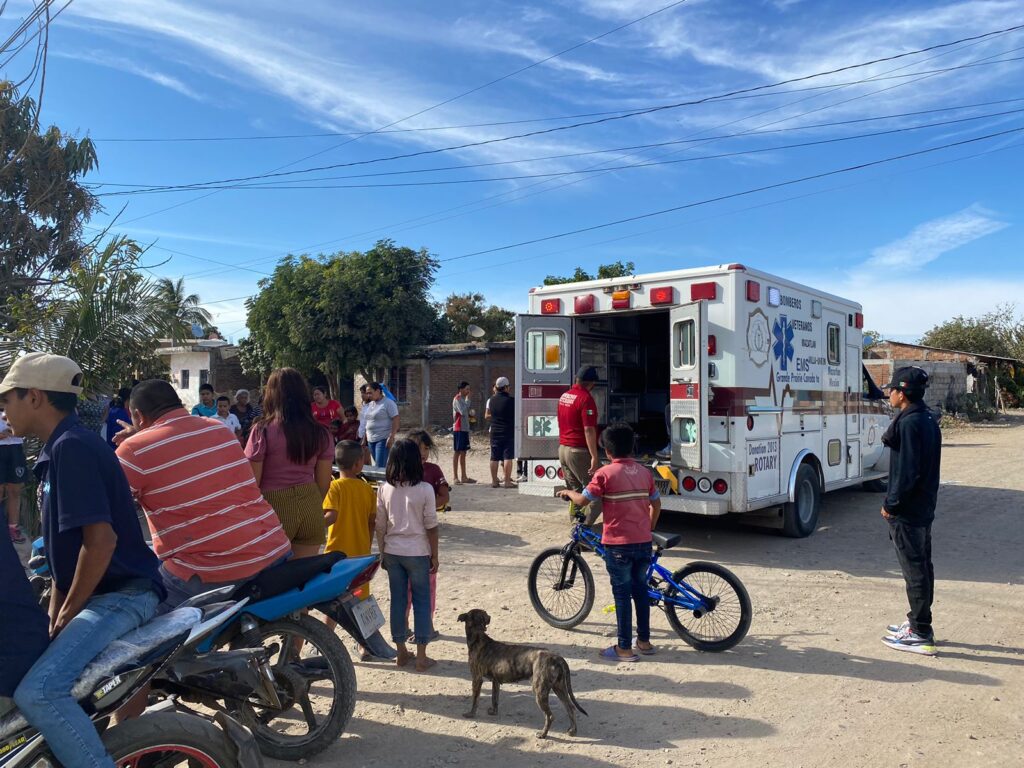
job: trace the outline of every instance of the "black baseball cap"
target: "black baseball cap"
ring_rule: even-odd
[[[915,366],[907,366],[895,370],[891,382],[883,387],[883,389],[896,389],[904,392],[919,393],[923,393],[928,386],[929,376],[922,368]]]
[[[576,377],[577,381],[590,382],[594,382],[599,381],[599,375],[597,369],[592,366],[582,366],[578,371]]]

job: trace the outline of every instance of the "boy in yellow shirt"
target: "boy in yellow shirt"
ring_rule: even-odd
[[[357,442],[349,440],[339,442],[336,447],[335,458],[340,471],[340,478],[332,481],[323,503],[325,523],[330,526],[327,533],[326,552],[342,552],[351,557],[370,555],[376,515],[376,495],[373,488],[359,476],[365,464],[362,446]],[[353,592],[359,599],[364,600],[370,595],[369,582]],[[359,648],[364,658],[370,654],[367,648]]]

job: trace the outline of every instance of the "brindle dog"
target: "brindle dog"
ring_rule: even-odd
[[[466,630],[470,668],[472,676],[472,707],[464,716],[468,718],[475,717],[479,697],[484,679],[492,680],[492,706],[487,709],[489,715],[497,715],[500,684],[530,679],[537,703],[545,717],[544,729],[538,733],[538,738],[546,738],[554,717],[547,701],[552,690],[567,709],[571,723],[568,734],[575,737],[577,730],[576,710],[587,715],[584,709],[578,704],[572,691],[569,666],[561,656],[540,648],[503,643],[490,638],[485,631],[491,617],[482,609],[474,609],[459,616],[458,620],[466,623]]]

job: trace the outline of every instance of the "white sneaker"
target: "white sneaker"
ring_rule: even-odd
[[[882,638],[883,643],[894,650],[905,651],[930,656],[937,656],[937,649],[933,637],[925,637],[910,630],[909,627],[899,632],[895,636]]]

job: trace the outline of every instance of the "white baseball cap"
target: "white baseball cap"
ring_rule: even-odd
[[[495,387],[500,389],[505,388],[510,386],[510,382],[508,378],[504,376],[499,376],[495,383]]]
[[[83,390],[81,383],[83,373],[79,365],[69,358],[58,355],[36,352],[26,354],[15,361],[0,384],[0,395],[17,388],[24,389],[36,389],[53,392],[80,394]]]

